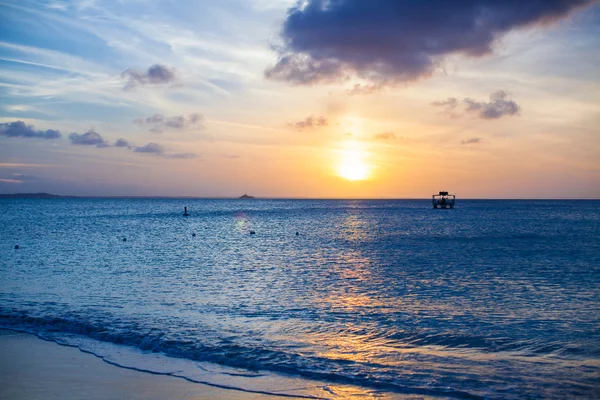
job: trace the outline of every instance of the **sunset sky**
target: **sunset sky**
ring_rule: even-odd
[[[176,0],[3,0],[0,4],[0,193],[41,192],[68,195],[238,196],[246,192],[259,197],[364,198],[423,198],[445,189],[462,198],[600,198],[600,2],[587,0],[438,0],[424,1],[402,0]]]

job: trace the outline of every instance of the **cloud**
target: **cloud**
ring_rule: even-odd
[[[22,181],[16,179],[0,178],[0,182],[5,183],[22,183]]]
[[[157,64],[150,67],[145,71],[141,71],[134,69],[129,69],[123,72],[121,76],[127,81],[123,89],[131,89],[141,85],[152,85],[167,84],[176,80],[177,77],[175,68],[163,65]]]
[[[129,148],[131,146],[128,140],[127,140],[123,138],[119,138],[115,143],[114,146],[117,147]]]
[[[303,120],[293,123],[288,124],[288,126],[292,127],[298,130],[311,129],[328,126],[328,122],[326,118],[322,116],[320,117],[309,116]]]
[[[150,131],[158,133],[161,133],[163,129],[178,129],[191,128],[200,129],[204,128],[203,124],[204,118],[202,114],[197,113],[193,113],[186,117],[181,115],[170,117],[163,116],[162,114],[155,114],[144,119],[137,119],[133,122],[139,125],[150,125],[151,127]]]
[[[13,173],[9,174],[4,174],[0,175],[0,182],[9,183],[20,183],[34,181],[38,180],[38,177],[31,175],[24,174],[20,173]]]
[[[167,158],[180,159],[191,159],[199,157],[194,153],[177,153],[175,154],[167,153],[166,150],[162,145],[153,142],[147,144],[143,146],[134,146],[128,147],[134,152],[139,153],[152,154],[163,157]]]
[[[575,10],[591,4],[597,0],[528,0],[518,1],[496,0],[429,0],[425,1],[405,0],[302,0],[289,10],[280,33],[282,43],[275,49],[279,56],[278,63],[265,71],[266,78],[286,81],[293,84],[304,85],[344,81],[353,78],[359,78],[376,85],[384,85],[410,81],[431,75],[447,56],[457,54],[478,57],[492,53],[496,41],[512,30],[535,25],[554,22],[568,15]]]
[[[451,97],[442,101],[435,101],[431,103],[435,107],[444,107],[444,113],[454,118],[458,118],[463,115],[456,111],[462,104],[464,113],[473,114],[482,119],[498,119],[504,116],[509,116],[518,115],[520,111],[520,106],[514,101],[508,98],[509,94],[502,90],[490,94],[490,102],[478,101],[468,98],[464,98],[461,102],[457,98]]]
[[[180,153],[178,154],[168,154],[165,156],[169,158],[182,159],[190,159],[197,158],[197,155],[194,153]]]
[[[477,113],[480,118],[485,119],[498,119],[505,115],[515,115],[519,113],[520,108],[516,102],[508,99],[508,94],[503,90],[490,94],[490,102],[479,102],[468,98],[464,99],[464,102],[467,106],[466,111]]]
[[[480,144],[481,142],[481,138],[477,137],[473,137],[475,138],[471,138],[461,141],[460,143],[463,145]]]
[[[147,153],[159,155],[163,155],[165,152],[165,148],[162,146],[156,143],[149,143],[143,146],[138,146],[133,148],[133,151],[137,153]]]
[[[165,148],[161,145],[156,143],[149,143],[143,146],[136,146],[124,138],[120,138],[112,145],[100,134],[92,130],[82,134],[74,132],[68,135],[71,144],[79,146],[94,146],[98,148],[105,148],[110,147],[125,148],[136,153],[142,153],[153,154],[167,158],[182,159],[190,159],[199,157],[194,153],[167,153]],[[0,136],[52,139],[60,138],[61,134],[59,131],[50,129],[45,131],[36,130],[32,125],[27,125],[21,121],[7,123],[0,123]],[[26,180],[29,176],[18,174],[13,177],[4,177],[3,180],[18,181]],[[186,124],[191,121],[196,123],[202,119],[201,114],[193,114],[186,120]],[[0,167],[6,166],[10,167],[19,166],[30,166],[30,164],[20,164],[0,163]],[[16,178],[17,175],[25,179]]]
[[[106,140],[102,136],[96,132],[91,130],[83,134],[79,134],[74,132],[69,135],[69,139],[73,145],[90,146],[95,146],[101,148],[110,146]]]
[[[394,133],[390,132],[382,132],[384,133],[379,133],[374,135],[374,138],[377,140],[391,140],[396,139],[396,135]]]
[[[445,107],[448,109],[454,110],[459,105],[459,101],[457,98],[451,97],[447,99],[442,101],[436,101],[432,102],[432,105],[441,107]]]
[[[8,137],[36,138],[47,139],[56,139],[62,137],[61,133],[57,130],[49,129],[45,131],[40,130],[36,130],[33,125],[27,125],[22,121],[16,121],[9,123],[0,123],[0,135]]]

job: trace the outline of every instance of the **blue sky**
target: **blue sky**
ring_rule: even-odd
[[[105,1],[95,0],[66,1],[4,0],[0,5],[0,119],[5,133],[0,136],[0,193],[40,191],[80,195],[161,195],[234,196],[247,191],[263,196],[340,197],[426,197],[433,191],[447,189],[469,197],[551,197],[600,198],[600,87],[600,9],[595,1],[559,15],[545,9],[550,2],[560,8],[561,0],[543,3],[538,15],[527,21],[520,10],[504,10],[493,0],[456,1],[456,16],[463,18],[472,6],[481,4],[494,13],[486,25],[495,32],[487,54],[474,54],[473,33],[451,23],[440,13],[440,33],[421,28],[431,22],[425,17],[413,28],[407,15],[424,13],[410,8],[411,1],[389,2],[354,13],[354,30],[348,30],[346,18],[365,3],[347,0],[326,7],[314,0],[295,10],[296,1],[239,0],[170,2],[158,0]],[[407,68],[425,54],[433,61],[427,69],[420,64],[408,75]],[[41,139],[35,132],[61,131],[60,139]],[[292,73],[282,62],[289,55],[300,64]],[[13,129],[19,120],[27,127],[28,137]],[[396,16],[383,8],[407,4]],[[512,101],[515,112],[494,113]],[[434,106],[450,99],[456,99],[454,108]],[[369,20],[392,14],[389,20],[370,25]],[[499,104],[489,97],[501,92],[507,94]],[[412,53],[402,51],[414,43],[423,44]],[[494,118],[485,118],[482,110],[493,111]],[[457,41],[441,40],[456,33]],[[435,9],[437,1],[421,2]]]

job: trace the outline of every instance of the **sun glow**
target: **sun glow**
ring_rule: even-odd
[[[339,164],[337,170],[339,176],[350,181],[356,181],[368,179],[372,168],[366,160],[366,152],[362,149],[358,143],[353,141],[353,142],[346,142],[346,149],[342,150]]]

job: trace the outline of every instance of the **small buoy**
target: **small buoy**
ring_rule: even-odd
[[[194,233],[192,233],[192,237],[196,237],[196,234]]]
[[[252,229],[249,233],[251,234],[249,235],[253,235],[257,233],[253,230]]]
[[[296,232],[295,235],[298,236],[299,236],[299,232]]]
[[[19,245],[15,245],[14,248],[14,249],[18,249],[21,247]]]
[[[124,242],[128,241],[127,240],[125,237],[121,240]]]

